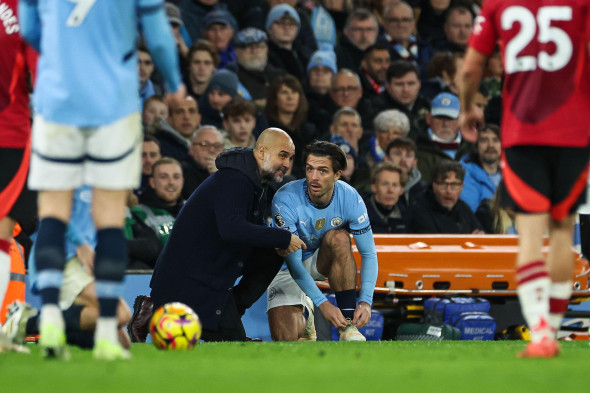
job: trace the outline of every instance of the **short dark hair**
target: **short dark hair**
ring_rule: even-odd
[[[159,141],[154,135],[150,134],[144,134],[143,141],[143,143],[149,142],[153,142],[156,143],[160,148],[160,143]]]
[[[438,182],[444,180],[449,172],[453,172],[459,180],[463,181],[465,176],[465,171],[463,167],[459,162],[447,159],[444,159],[435,166],[432,171],[432,182]]]
[[[387,81],[390,82],[392,78],[400,78],[411,72],[415,73],[418,79],[420,78],[420,73],[418,67],[413,63],[406,60],[397,60],[392,62],[387,71]]]
[[[397,172],[399,175],[400,183],[403,188],[407,183],[408,179],[407,175],[400,166],[392,162],[386,161],[382,161],[375,166],[371,172],[371,184],[376,184],[377,178],[381,172],[386,171]]]
[[[348,29],[353,20],[358,20],[362,21],[366,20],[370,18],[374,20],[377,27],[379,24],[374,14],[369,9],[360,7],[352,11],[348,16],[345,23],[344,29]]]
[[[461,15],[468,14],[472,15],[472,21],[474,17],[474,16],[473,12],[468,8],[462,5],[456,5],[448,8],[445,14],[445,24],[447,24],[452,14],[456,12]]]
[[[411,151],[413,151],[416,155],[418,150],[416,144],[412,139],[405,137],[401,137],[395,139],[390,142],[386,148],[385,152],[387,157],[390,153],[391,149],[395,148],[399,148]]]
[[[346,156],[342,149],[337,145],[331,142],[323,141],[317,141],[317,140],[307,145],[304,149],[302,156],[304,164],[306,164],[308,156],[312,155],[320,157],[328,157],[331,159],[334,172],[347,169],[347,161]]]
[[[494,133],[499,139],[501,139],[501,135],[500,128],[498,125],[492,123],[488,123],[478,128],[478,133],[480,133],[486,131],[490,131]]]
[[[220,56],[215,47],[210,41],[204,39],[200,39],[192,44],[189,50],[187,57],[189,65],[192,61],[193,54],[199,51],[203,51],[207,52],[211,55],[215,68],[219,67],[220,61]]]
[[[377,42],[367,48],[363,53],[363,59],[365,59],[374,51],[384,50],[389,51],[389,50],[388,46],[383,43],[379,42]]]
[[[227,120],[231,117],[236,117],[241,116],[246,114],[250,114],[251,116],[255,117],[256,113],[256,106],[251,102],[238,95],[234,97],[224,106],[222,111],[224,120]]]

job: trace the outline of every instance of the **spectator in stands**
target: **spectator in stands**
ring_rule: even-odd
[[[145,132],[156,120],[167,119],[169,115],[169,109],[168,105],[162,96],[157,95],[153,95],[145,101],[142,112],[142,123]]]
[[[483,200],[493,198],[497,188],[502,178],[500,167],[500,155],[501,151],[500,134],[500,128],[495,125],[489,124],[482,127],[478,132],[478,139],[476,143],[476,151],[463,157],[460,162],[462,163],[466,173],[461,198],[475,213]]]
[[[423,77],[427,67],[434,52],[433,48],[414,35],[416,31],[416,23],[412,7],[404,1],[389,3],[386,7],[383,14],[385,31],[378,41],[386,44],[390,52],[391,60],[405,60],[413,63],[419,68],[421,77]]]
[[[486,70],[484,74],[483,83],[486,88],[488,92],[488,98],[496,97],[501,95],[502,87],[503,66],[499,46],[496,46],[492,55],[488,58]]]
[[[347,20],[338,44],[335,49],[337,60],[338,68],[341,69],[345,68],[358,71],[364,51],[376,42],[378,34],[379,28],[377,20],[374,14],[366,8],[358,8],[350,13]]]
[[[140,195],[139,200],[140,203],[131,209],[133,218],[140,221],[151,229],[156,235],[162,249],[168,239],[176,218],[185,201],[181,195],[184,181],[182,168],[180,163],[174,158],[164,157],[154,163],[152,175],[149,180],[149,189]]]
[[[220,63],[220,58],[214,46],[209,41],[203,40],[199,40],[190,47],[187,57],[188,59],[188,71],[185,77],[185,84],[187,88],[187,93],[191,95],[197,102],[205,92],[212,77]]]
[[[268,87],[273,80],[285,72],[268,63],[269,50],[267,42],[267,35],[264,31],[254,28],[246,28],[238,33],[234,39],[234,44],[237,57],[237,75],[240,82],[250,94],[253,101],[260,109],[266,107],[266,100],[268,92]]]
[[[305,87],[306,95],[309,105],[308,120],[316,125],[318,130],[323,133],[324,126],[329,126],[329,120],[325,119],[330,117],[330,109],[335,105],[331,99],[329,92],[332,86],[333,80],[337,72],[336,60],[336,56],[333,49],[329,49],[323,45],[320,50],[314,53],[307,67],[307,83]]]
[[[168,122],[176,132],[189,141],[201,122],[201,115],[197,103],[193,97],[188,96],[180,102],[171,103],[170,108],[170,113]]]
[[[333,78],[337,74],[336,56],[333,50],[330,46],[322,45],[318,51],[314,52],[307,66],[307,72],[309,89],[312,94],[323,97],[327,94],[331,87]]]
[[[379,95],[385,91],[385,85],[387,77],[387,70],[391,64],[390,53],[386,46],[382,43],[376,43],[368,48],[364,53],[359,71],[359,75],[363,91],[363,97],[370,99]]]
[[[470,10],[463,6],[454,6],[449,8],[446,15],[444,27],[445,36],[445,40],[439,42],[435,44],[438,51],[460,52],[462,53],[465,51],[473,26],[474,17]]]
[[[168,20],[171,26],[174,37],[176,44],[179,56],[179,63],[182,70],[186,67],[186,60],[189,50],[189,48],[183,36],[181,31],[184,27],[184,23],[182,17],[180,9],[174,4],[170,2],[165,2],[165,7]]]
[[[222,115],[223,107],[234,97],[238,94],[238,78],[235,73],[228,70],[223,69],[217,71],[212,78],[206,91],[206,94],[201,97],[199,101],[199,106],[201,110],[202,117],[201,124],[213,125],[218,128],[222,128]]]
[[[215,165],[215,159],[224,149],[223,137],[220,131],[216,127],[208,125],[204,125],[195,132],[190,148],[189,153],[181,163],[183,172],[184,184],[182,191],[182,195],[184,199],[188,199],[194,190],[211,174],[218,170]]]
[[[190,39],[194,42],[202,38],[202,29],[205,17],[210,12],[216,10],[226,10],[227,6],[217,0],[181,0],[179,1],[175,1],[178,5],[181,11],[184,24]]]
[[[358,158],[358,155],[360,148],[359,142],[362,136],[363,131],[360,114],[355,109],[348,107],[344,107],[335,112],[332,118],[332,123],[329,128],[330,134],[333,135],[341,135],[353,149],[355,153],[354,156]],[[356,165],[360,164],[358,161]]]
[[[170,125],[166,119],[156,119],[150,126],[146,128],[146,133],[154,136],[160,144],[160,149],[163,156],[171,157],[181,161],[188,153],[190,142]]]
[[[301,156],[304,146],[316,137],[316,130],[313,124],[306,121],[307,117],[308,105],[300,82],[292,75],[286,74],[274,80],[269,89],[265,112],[270,127],[276,127],[287,132],[295,145],[295,156],[293,166],[293,174],[298,178],[303,176],[303,165],[301,161]]]
[[[236,96],[229,101],[223,108],[224,145],[224,149],[236,147],[254,147],[256,139],[253,135],[253,131],[256,125],[256,108],[253,103],[242,98],[243,97]]]
[[[340,69],[333,79],[331,88],[329,92],[330,97],[333,103],[329,108],[329,116],[326,120],[330,119],[332,114],[340,108],[349,107],[358,111],[362,119],[365,132],[370,133],[372,130],[373,109],[371,105],[371,100],[363,97],[363,92],[361,82],[358,74],[348,69]]]
[[[407,175],[399,166],[391,162],[384,161],[378,164],[374,167],[371,173],[371,188],[372,194],[364,199],[372,229],[374,233],[409,233],[410,229],[410,218],[409,211],[405,204],[400,202],[400,198],[404,191],[404,187],[407,181]]]
[[[422,180],[422,176],[417,167],[418,161],[416,157],[417,151],[416,143],[412,139],[402,137],[392,140],[387,147],[386,154],[384,161],[392,162],[400,166],[407,176],[407,181],[404,187],[404,192],[400,199],[408,208],[413,205],[422,198],[429,184]]]
[[[481,225],[467,204],[459,199],[463,186],[465,172],[460,163],[448,159],[440,161],[430,174],[433,181],[424,198],[412,207],[411,214],[411,227],[413,233],[466,234],[483,234]]]
[[[384,110],[391,109],[396,109],[401,111],[407,115],[410,121],[410,137],[415,138],[418,131],[418,122],[423,118],[430,108],[429,102],[422,97],[419,93],[421,85],[420,76],[418,68],[413,64],[404,60],[393,61],[387,71],[387,80],[385,85],[386,91],[382,94],[372,100],[374,113],[378,113]]]
[[[156,94],[161,94],[159,87],[154,84],[150,79],[154,72],[155,68],[150,54],[146,47],[141,44],[138,48],[138,53],[139,85],[139,94],[141,101],[142,109],[146,100],[150,97]]]
[[[433,43],[438,40],[444,37],[444,26],[446,13],[451,4],[451,0],[419,0],[417,6],[413,6],[416,10],[418,36],[425,41]]]
[[[463,61],[464,53],[438,52],[432,58],[428,66],[426,73],[426,80],[422,85],[420,92],[421,95],[428,100],[432,100],[438,93],[446,92],[458,95],[459,91],[458,86],[458,77]]]
[[[418,168],[422,174],[425,181],[429,182],[433,180],[429,176],[433,169],[438,166],[441,161],[447,159],[459,160],[464,155],[470,153],[473,149],[473,145],[462,138],[459,129],[458,119],[460,107],[458,98],[454,95],[447,93],[441,93],[434,98],[431,104],[431,112],[426,115],[426,122],[428,129],[420,133],[417,140],[418,152],[417,156],[418,160]]]
[[[374,119],[374,126],[375,134],[369,139],[369,148],[364,160],[369,167],[373,168],[377,163],[381,162],[386,154],[386,150],[390,142],[396,138],[407,137],[410,130],[410,125],[408,117],[404,113],[394,109],[381,111]]]
[[[218,67],[220,69],[225,68],[228,64],[235,63],[237,59],[233,46],[231,44],[232,39],[237,28],[237,23],[235,19],[228,11],[218,9],[207,13],[203,20],[202,29],[202,36],[207,40],[213,44],[219,54],[220,60]]]
[[[299,16],[300,25],[299,30],[295,39],[295,44],[305,59],[309,59],[313,52],[317,50],[319,41],[316,40],[310,18],[310,13],[308,10],[301,6],[299,0],[267,0],[260,3],[266,3],[267,7],[262,7],[264,13],[264,17],[260,26],[255,26],[264,30],[266,29],[266,19],[271,9],[278,5],[286,4],[294,8]]]
[[[141,194],[148,188],[149,180],[152,174],[152,169],[155,162],[162,158],[160,144],[158,140],[151,134],[145,134],[144,137],[142,147],[142,172],[141,183],[139,188],[136,192],[136,194]]]
[[[346,156],[347,162],[347,166],[346,170],[343,170],[339,179],[351,184],[352,181],[355,174],[355,171],[358,159],[358,155],[357,152],[343,136],[338,134],[332,134],[329,141],[339,146]]]
[[[304,54],[299,43],[295,41],[301,24],[299,16],[293,7],[287,4],[280,4],[271,9],[266,20],[266,28],[269,38],[268,47],[269,45],[269,63],[275,67],[280,69],[294,76],[299,80],[304,80],[306,75],[306,67],[309,61],[309,57]]]

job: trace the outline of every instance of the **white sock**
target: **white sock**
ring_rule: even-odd
[[[551,281],[546,270],[544,261],[535,261],[521,267],[517,271],[518,285],[517,292],[523,315],[531,332],[531,340],[534,342],[540,341],[543,337],[551,336],[552,332],[549,323],[549,293]]]
[[[103,317],[99,317],[96,324],[95,337],[95,343],[101,340],[107,340],[114,344],[119,344],[118,335],[118,322],[116,317],[107,318]]]
[[[55,325],[60,329],[64,330],[65,326],[62,312],[58,305],[54,304],[46,304],[41,307],[40,326],[41,326],[45,323],[51,323]]]
[[[565,313],[567,309],[572,292],[572,281],[569,280],[564,282],[552,282],[550,289],[550,298],[549,302],[550,306],[549,323],[556,334],[558,332]]]

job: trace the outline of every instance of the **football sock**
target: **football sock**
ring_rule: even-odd
[[[113,317],[99,317],[96,324],[95,335],[94,333],[95,342],[102,339],[105,339],[114,344],[119,344],[118,335],[118,323],[117,318]]]
[[[11,263],[9,251],[10,247],[10,242],[4,239],[0,239],[0,307],[2,306],[7,289],[10,278],[10,265]]]
[[[552,282],[551,285],[549,295],[549,324],[556,335],[561,325],[562,320],[567,310],[572,291],[572,281],[570,280],[563,282]]]
[[[38,273],[37,286],[40,292],[43,305],[50,304],[57,305],[59,298],[59,294],[63,278],[63,272],[65,264],[65,241],[66,223],[54,218],[49,217],[41,219],[37,239],[35,244],[36,264]]]
[[[531,262],[517,269],[517,275],[518,285],[517,292],[523,315],[531,332],[531,340],[534,342],[540,341],[543,337],[551,336],[551,328],[548,321],[549,317],[549,290],[551,283],[544,261],[540,260]]]
[[[79,305],[72,305],[67,309],[63,311],[63,315],[65,323],[66,331],[67,335],[71,332],[81,331],[80,323],[81,313],[85,306]]]
[[[337,304],[341,311],[344,317],[351,320],[353,319],[354,313],[356,306],[356,290],[352,289],[351,290],[347,290],[336,292],[335,293]]]
[[[58,305],[56,304],[44,304],[41,308],[40,325],[42,326],[46,323],[50,323],[54,325],[58,328],[63,331],[64,329],[64,323],[62,313]]]
[[[100,316],[110,318],[116,316],[117,307],[119,299],[123,294],[123,281],[125,270],[127,263],[127,254],[126,241],[123,232],[121,228],[108,228],[97,231],[97,241],[95,263],[96,290],[100,309]]]

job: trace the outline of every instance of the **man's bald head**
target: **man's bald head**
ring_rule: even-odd
[[[254,150],[254,155],[258,165],[262,181],[264,182],[272,180],[280,182],[291,166],[295,150],[294,143],[288,134],[284,131],[278,128],[268,128],[261,133],[257,140]]]

